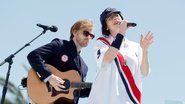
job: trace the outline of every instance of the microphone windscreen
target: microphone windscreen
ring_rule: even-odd
[[[138,25],[135,23],[127,23],[127,27],[134,27]]]
[[[50,31],[55,32],[59,31],[58,30],[58,28],[57,27],[52,25],[50,29]]]

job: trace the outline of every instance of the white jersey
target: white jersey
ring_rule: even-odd
[[[131,73],[133,77],[133,81],[132,82],[131,78],[123,78],[127,75],[121,74],[120,75],[121,71],[119,71],[120,67],[116,60],[117,58],[109,64],[103,63],[103,58],[105,53],[109,47],[109,46],[100,40],[97,40],[95,48],[95,56],[98,69],[97,71],[97,75],[94,82],[89,96],[89,99],[88,103],[91,104],[137,104],[142,103],[137,99],[141,99],[137,96],[139,92],[140,94],[142,89],[142,84],[141,82],[143,77],[140,71],[140,66],[141,62],[142,54],[141,48],[139,44],[128,40],[125,37],[120,48],[119,53],[121,53],[124,58],[124,65],[129,67]],[[114,39],[113,37],[109,36],[109,38],[103,38],[106,39],[111,44]],[[135,93],[134,94],[133,90],[137,89],[140,91]],[[129,83],[135,83],[135,86],[130,85]]]

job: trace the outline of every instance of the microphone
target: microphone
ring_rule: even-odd
[[[138,25],[135,23],[127,23],[127,27],[134,27]]]
[[[37,26],[43,28],[45,30],[43,31],[50,30],[52,32],[57,32],[58,28],[57,27],[52,25],[51,27],[49,26],[44,25],[40,24],[37,24]]]

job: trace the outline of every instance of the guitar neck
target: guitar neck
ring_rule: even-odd
[[[80,88],[78,89],[85,88],[91,88],[92,84],[93,83],[87,82],[71,82],[71,86],[69,87],[76,88]]]

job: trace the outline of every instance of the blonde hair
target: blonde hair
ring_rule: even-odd
[[[93,27],[93,22],[92,21],[88,19],[83,19],[85,20],[80,20],[74,23],[70,30],[70,40],[72,40],[74,36],[73,37],[73,32],[75,32],[79,30],[85,30],[92,31]]]

